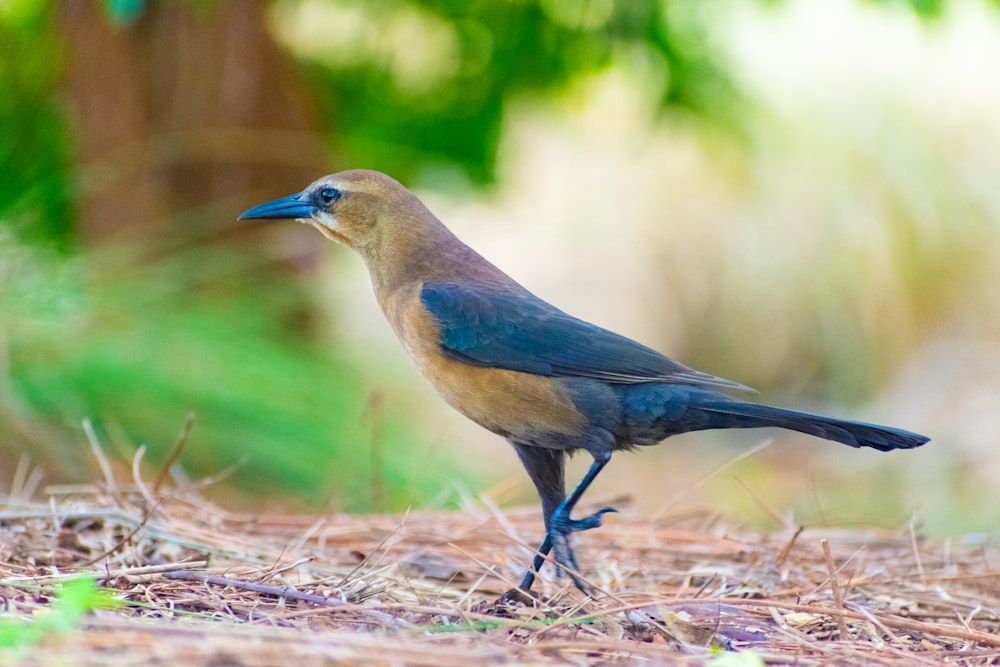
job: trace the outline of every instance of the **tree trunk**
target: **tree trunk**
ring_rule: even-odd
[[[317,130],[317,118],[288,58],[281,52],[266,29],[263,0],[222,0],[213,3],[179,2],[147,2],[133,25],[117,25],[100,10],[101,2],[58,2],[58,23],[66,49],[65,92],[76,132],[80,187],[79,236],[86,243],[103,243],[113,239],[140,237],[146,240],[215,236],[234,228],[234,217],[246,207],[270,197],[294,192],[328,170],[323,137]]]

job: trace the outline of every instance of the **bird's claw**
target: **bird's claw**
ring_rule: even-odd
[[[593,529],[601,526],[603,521],[602,515],[611,512],[618,512],[614,507],[605,507],[590,515],[580,520],[571,520],[567,521],[569,532],[578,532]]]
[[[530,606],[536,604],[539,598],[538,594],[524,588],[524,583],[520,587],[508,590],[499,597],[497,604],[502,607],[521,605]]]
[[[551,540],[553,552],[553,558],[557,567],[557,576],[561,576],[564,571],[568,573],[573,582],[581,591],[590,594],[592,587],[587,584],[576,574],[578,567],[570,541],[572,533],[593,529],[601,526],[603,521],[603,515],[610,512],[618,512],[614,507],[605,507],[586,517],[576,520],[571,519],[568,513],[557,511],[552,518],[549,536]]]

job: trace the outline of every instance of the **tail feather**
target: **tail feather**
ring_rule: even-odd
[[[881,451],[919,447],[929,441],[928,437],[908,431],[880,425],[845,420],[757,404],[732,401],[720,401],[715,403],[700,403],[697,408],[717,418],[718,424],[710,428],[746,428],[770,426],[793,430],[844,444],[855,448],[868,447]]]

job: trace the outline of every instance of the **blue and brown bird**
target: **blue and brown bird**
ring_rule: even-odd
[[[379,306],[417,367],[449,404],[476,423],[510,441],[541,498],[545,536],[519,587],[529,592],[537,572],[550,552],[556,564],[565,568],[582,591],[588,588],[578,576],[570,535],[600,526],[608,507],[578,520],[570,516],[576,504],[616,451],[656,444],[675,434],[708,429],[779,427],[846,444],[886,451],[919,447],[928,437],[895,428],[838,419],[746,402],[723,392],[747,390],[743,385],[686,367],[633,340],[569,315],[533,294],[456,237],[413,193],[379,171],[353,170],[322,177],[297,194],[256,206],[238,219],[298,219],[315,227],[326,237],[354,249],[366,263]],[[584,449],[594,461],[570,494],[566,495],[564,467],[566,455]]]

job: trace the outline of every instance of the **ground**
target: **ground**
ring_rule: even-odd
[[[518,580],[541,530],[538,508],[498,509],[486,500],[462,511],[363,516],[291,516],[235,514],[204,500],[196,486],[163,488],[136,478],[133,482],[47,488],[44,502],[8,498],[0,514],[0,665],[286,665],[298,660],[313,664],[471,665],[476,664],[674,664],[748,667],[763,664],[994,664],[1000,662],[1000,551],[978,540],[927,541],[910,526],[897,532],[789,527],[767,535],[736,529],[711,513],[659,516],[610,515],[605,526],[575,538],[583,575],[599,590],[592,599],[581,594],[545,567],[534,603],[504,603],[500,597]]]

